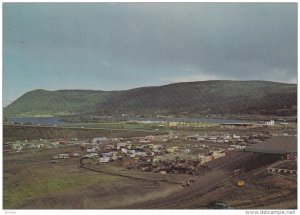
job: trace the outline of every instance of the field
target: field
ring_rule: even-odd
[[[126,137],[139,136],[152,135],[167,134],[167,132],[158,131],[150,130],[137,130],[117,129],[105,128],[101,129],[85,128],[72,128],[52,127],[48,126],[18,125],[4,125],[3,132],[5,134],[3,138],[5,142],[6,141],[28,140],[43,139],[67,138],[68,139],[76,137],[77,138],[85,138],[101,136],[118,137]]]
[[[82,144],[91,141],[87,138],[81,140],[69,141],[70,144],[53,147],[53,140],[31,140],[12,143],[5,143],[3,157],[3,208],[8,209],[70,209],[74,208],[87,209],[154,209],[158,208],[169,209],[201,209],[214,208],[216,202],[221,202],[237,209],[256,209],[260,208],[269,209],[292,209],[297,208],[297,181],[288,177],[268,173],[267,169],[271,166],[277,168],[297,169],[297,163],[293,161],[282,161],[280,156],[271,156],[248,153],[241,151],[230,151],[223,157],[205,163],[206,170],[197,176],[186,174],[163,174],[126,169],[124,165],[119,165],[115,163],[97,164],[95,159],[86,159],[81,162],[79,157],[70,157],[70,159],[59,159],[55,162],[50,162],[56,154],[77,152],[86,153],[86,149],[82,148]],[[187,146],[200,145],[196,142],[189,142],[184,137],[193,133],[193,131],[185,131],[183,138],[163,143],[168,147],[178,146],[183,149]],[[43,148],[27,148],[18,153],[10,150],[11,144],[24,144],[33,145],[44,144]],[[236,130],[234,134],[252,136],[258,133],[254,130]],[[186,159],[183,152],[173,154],[167,154],[164,156],[171,160],[179,156]],[[222,147],[226,148],[229,144],[211,143],[207,142],[208,148]],[[221,131],[206,132],[202,133],[213,136],[227,134]],[[237,177],[233,174],[235,169],[243,168],[243,173]],[[245,186],[239,188],[236,182],[241,179],[245,181]],[[183,187],[182,184],[192,179],[194,180],[191,186]],[[270,130],[260,134],[268,134],[279,131]],[[162,134],[160,138],[166,137]]]
[[[48,149],[36,151],[35,153],[30,152],[26,152],[14,154],[4,154],[4,209],[19,208],[102,208],[120,207],[123,205],[129,204],[135,199],[145,200],[164,195],[179,187],[173,184],[144,180],[137,180],[90,171],[79,167],[78,158],[73,158],[69,160],[64,160],[59,163],[50,163],[49,161],[54,154],[76,149],[67,147],[63,149]]]

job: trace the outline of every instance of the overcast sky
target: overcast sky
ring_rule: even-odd
[[[30,90],[39,89],[55,90],[62,89],[85,89],[118,90],[144,86],[160,85],[177,82],[223,79],[242,80],[267,80],[292,83],[297,83],[297,3],[179,3],[92,3],[85,4],[79,3],[49,3],[4,3],[3,8],[3,101],[5,105]]]

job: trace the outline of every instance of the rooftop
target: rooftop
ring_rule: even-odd
[[[243,122],[239,123],[240,122],[236,123],[220,123],[220,125],[253,125],[253,123],[247,123]]]
[[[260,143],[258,143],[254,145],[249,146],[244,149],[244,151],[252,152],[269,153],[278,154],[282,154],[292,152],[297,152],[297,137],[295,136],[279,136],[277,137],[272,137],[272,138]]]

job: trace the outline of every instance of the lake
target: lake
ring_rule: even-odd
[[[58,126],[64,124],[65,122],[60,119],[62,118],[54,117],[11,117],[7,119],[9,120],[8,121],[12,123],[22,123],[24,124],[29,123],[33,125],[47,125],[52,126],[56,125]]]

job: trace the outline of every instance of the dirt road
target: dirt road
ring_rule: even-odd
[[[185,208],[184,205],[190,203],[194,201],[199,201],[203,195],[207,194],[211,190],[212,190],[221,183],[227,180],[232,180],[233,170],[245,167],[249,169],[253,169],[266,164],[273,161],[272,159],[263,159],[257,154],[248,153],[242,152],[238,152],[211,162],[207,164],[211,169],[211,171],[197,177],[195,181],[191,186],[183,188],[180,192],[173,193],[166,197],[156,199],[156,200],[144,202],[127,206],[127,208],[154,209],[164,208],[167,209],[181,208]]]

